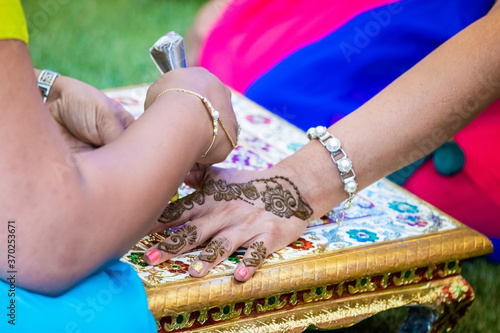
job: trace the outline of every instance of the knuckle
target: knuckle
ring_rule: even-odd
[[[226,251],[231,251],[233,247],[233,241],[228,237],[224,235],[220,236],[216,236],[215,239],[216,240],[221,242],[222,244],[222,245]]]
[[[196,238],[194,242],[194,244],[198,244],[199,243],[205,238],[203,238],[204,232],[203,234],[203,229],[196,225],[193,225],[195,232],[194,234]],[[188,225],[189,225],[189,223],[185,224]]]
[[[281,230],[282,228],[278,224],[269,222],[266,228],[269,235],[270,235],[273,237],[279,237],[281,234]]]

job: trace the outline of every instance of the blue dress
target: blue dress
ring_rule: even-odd
[[[154,319],[148,308],[145,290],[141,281],[134,269],[129,264],[118,262],[106,269],[85,279],[75,287],[59,297],[49,297],[27,291],[19,287],[15,287],[15,296],[9,297],[10,284],[0,281],[0,289],[2,313],[2,319],[0,323],[0,332],[4,332],[82,333],[91,332],[150,333],[157,332],[157,327]],[[5,308],[10,304],[12,298],[15,302],[15,317],[9,317],[10,310]],[[10,323],[14,319],[15,326]],[[17,276],[23,273],[18,271]]]

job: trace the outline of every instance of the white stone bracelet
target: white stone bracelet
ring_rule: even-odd
[[[342,182],[344,183],[344,189],[347,193],[349,197],[344,205],[345,209],[349,206],[354,197],[358,185],[355,179],[355,173],[352,167],[352,161],[348,159],[346,154],[341,147],[340,141],[330,133],[328,132],[326,127],[321,126],[311,128],[307,131],[307,135],[310,140],[318,139],[323,146],[329,151],[332,159],[338,168]]]

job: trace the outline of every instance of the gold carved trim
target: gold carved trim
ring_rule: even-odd
[[[411,285],[393,289],[389,289],[373,293],[357,294],[344,298],[333,299],[325,302],[311,303],[297,308],[292,312],[284,310],[276,312],[265,313],[257,317],[240,318],[237,322],[232,321],[206,327],[201,327],[194,330],[187,330],[184,332],[215,333],[267,333],[290,332],[301,332],[311,325],[324,329],[332,329],[349,326],[375,314],[393,308],[412,305],[422,305],[440,309],[442,303],[449,303],[447,295],[443,290],[447,287],[461,285],[463,280],[462,276],[453,276],[423,284]],[[466,290],[462,287],[463,291],[457,298],[464,297]]]
[[[221,307],[220,308],[219,312],[214,313],[212,314],[212,318],[214,321],[218,321],[231,319],[240,316],[242,312],[242,309],[236,310],[235,307],[235,303],[232,303],[232,304]]]
[[[146,286],[149,308],[156,319],[181,312],[191,312],[201,308],[209,308],[223,304],[229,304],[233,302],[243,302],[251,298],[264,298],[279,291],[294,290],[298,285],[302,289],[310,289],[315,287],[378,274],[399,272],[419,267],[432,266],[439,262],[455,261],[486,254],[492,251],[492,244],[484,235],[464,226],[464,227],[422,236],[388,242],[376,243],[371,245],[311,256],[294,261],[289,261],[260,268],[251,280],[241,283],[235,281],[232,275],[216,275],[197,279],[191,278],[171,284],[164,284],[151,287]]]
[[[335,298],[347,298],[351,295],[364,293],[379,292],[386,290],[390,286],[399,287],[404,285],[417,284],[421,285],[425,282],[436,278],[440,281],[450,275],[455,275],[460,269],[461,262],[453,262],[435,265],[429,274],[430,267],[417,268],[392,274],[388,273],[381,275],[363,277],[356,280],[345,281],[341,283],[318,286],[307,290],[298,290],[290,292],[275,293],[263,299],[251,299],[238,303],[223,304],[209,309],[205,308],[191,313],[182,313],[178,315],[167,316],[162,319],[163,329],[168,332],[191,327],[197,321],[196,328],[204,325],[209,316],[214,321],[206,324],[211,327],[218,322],[238,318],[243,318],[242,313],[247,316],[254,312],[253,316],[272,311],[275,312],[286,307],[287,310],[294,310],[312,302],[323,302]],[[457,295],[451,298],[456,299]]]
[[[401,272],[400,277],[394,277],[393,280],[395,285],[398,286],[416,283],[420,280],[420,278],[416,273],[416,268],[408,270]]]
[[[362,292],[373,291],[376,289],[376,284],[371,281],[373,279],[370,277],[363,277],[359,279],[357,279],[355,286],[349,285],[348,287],[349,293],[353,294]]]
[[[334,289],[328,289],[329,285],[323,285],[325,286],[320,286],[315,288],[311,288],[309,292],[304,292],[302,296],[305,303],[309,303],[313,301],[326,300],[330,299],[332,297],[334,293]]]

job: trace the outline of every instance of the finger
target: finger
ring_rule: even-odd
[[[181,225],[200,216],[205,215],[211,209],[206,205],[206,195],[201,191],[196,191],[186,196],[168,204],[150,231],[150,233],[164,231],[165,229]]]
[[[69,131],[67,131],[69,130],[60,124],[58,123],[56,124],[62,137],[65,142],[71,153],[78,153],[91,150],[95,148],[92,146],[75,138]]]
[[[145,251],[144,260],[150,265],[157,265],[178,255],[195,247],[197,243],[201,243],[203,239],[202,234],[203,227],[198,224],[192,223],[187,223],[173,232],[170,236],[166,238],[161,242],[153,246],[146,252]]]
[[[224,173],[227,173],[227,169],[220,168],[198,163],[195,164],[186,177],[184,183],[190,187],[196,189],[201,188],[203,184],[207,182],[210,179],[214,179],[225,178],[227,177],[223,177]]]
[[[108,102],[108,107],[105,109],[101,109],[97,117],[97,121],[96,128],[97,126],[98,135],[102,145],[108,144],[118,138],[118,137],[129,125],[133,123],[135,119],[129,112],[124,109],[122,105],[115,101],[110,98]]]
[[[132,124],[135,120],[134,116],[122,107],[121,117],[124,124],[124,127],[125,129]]]
[[[245,234],[228,229],[215,236],[195,260],[191,264],[189,270],[190,275],[194,277],[204,277],[210,270],[221,262],[227,259],[245,240]]]
[[[184,183],[188,186],[195,189],[199,189],[208,177],[211,172],[211,167],[206,165],[202,165],[198,163],[194,163],[196,164],[193,166],[188,174],[184,180]]]
[[[234,274],[235,279],[242,282],[248,281],[254,274],[257,269],[263,264],[268,254],[269,254],[280,248],[274,248],[275,241],[268,235],[261,235],[255,239],[248,248],[243,258],[240,262],[235,269]]]
[[[153,246],[145,253],[144,258],[148,264],[156,265],[188,251],[202,244],[212,237],[221,228],[220,219],[216,220],[210,216],[204,216],[204,217],[188,223],[174,230],[170,235],[161,242]]]

